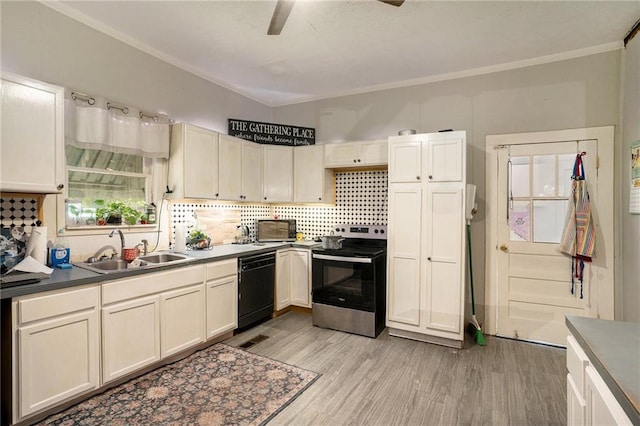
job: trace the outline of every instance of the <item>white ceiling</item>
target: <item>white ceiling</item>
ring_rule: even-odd
[[[407,0],[398,8],[373,0],[347,1],[329,1],[297,0],[281,34],[277,36],[266,35],[276,0],[250,1],[61,1],[43,3],[55,9],[184,69],[267,105],[276,106],[385,88],[396,87],[535,64],[620,48],[624,37],[640,17],[640,1],[463,1],[444,1]]]

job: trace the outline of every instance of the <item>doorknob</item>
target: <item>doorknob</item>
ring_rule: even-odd
[[[507,245],[505,244],[501,244],[503,245],[500,245],[499,249],[504,252],[508,252],[509,250]]]

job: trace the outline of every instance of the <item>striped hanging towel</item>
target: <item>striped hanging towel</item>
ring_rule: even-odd
[[[565,220],[565,226],[560,245],[561,252],[572,256],[572,275],[571,294],[574,294],[575,279],[580,280],[580,298],[583,299],[583,278],[584,262],[591,262],[595,254],[595,228],[591,213],[589,196],[582,158],[586,153],[577,154],[573,170],[572,183],[572,198],[569,203]]]

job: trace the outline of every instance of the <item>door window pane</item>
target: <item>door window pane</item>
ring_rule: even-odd
[[[567,197],[571,195],[571,179],[573,172],[573,167],[575,162],[576,156],[575,154],[564,154],[558,156],[558,196],[562,196]]]
[[[511,196],[516,197],[528,197],[530,194],[530,176],[529,163],[530,159],[527,155],[526,157],[511,157],[510,160],[511,163],[510,168],[510,186]]]
[[[513,241],[530,241],[530,203],[527,201],[514,201],[513,204],[509,210],[509,218],[510,240]]]
[[[563,232],[565,216],[566,212],[567,200],[533,200],[533,241],[539,243],[559,243]]]
[[[534,196],[541,197],[554,196],[556,187],[555,162],[555,155],[542,155],[533,157],[533,189],[532,191]]]

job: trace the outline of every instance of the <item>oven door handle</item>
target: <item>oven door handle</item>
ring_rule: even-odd
[[[318,254],[313,254],[312,257],[314,259],[327,260],[332,261],[343,262],[360,263],[364,263],[368,264],[372,263],[372,258],[349,257],[341,256],[337,256]]]

